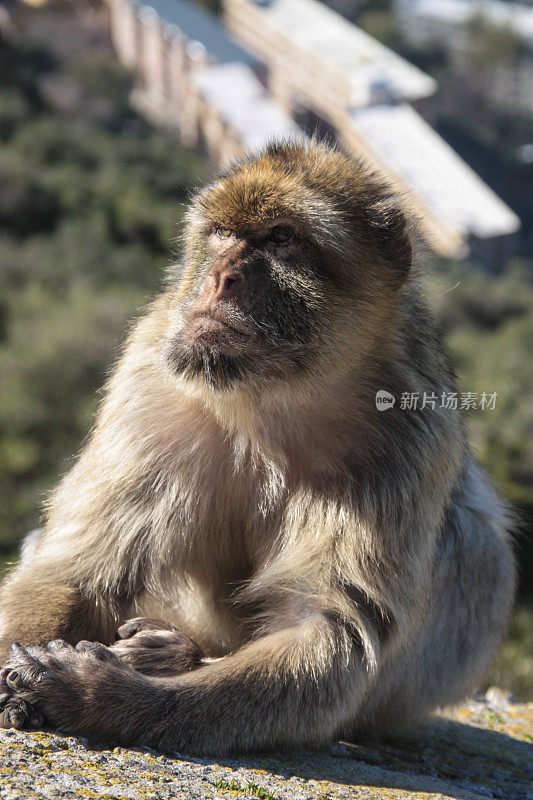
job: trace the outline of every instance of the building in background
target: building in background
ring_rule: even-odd
[[[503,113],[533,117],[533,6],[502,0],[394,0],[394,11],[402,36],[414,46],[426,47],[436,43],[446,48],[459,67],[466,56],[471,60],[473,38],[483,52],[478,53],[482,60],[477,78],[484,95],[491,106]]]
[[[433,94],[437,88],[434,79],[414,66],[324,4],[314,0],[223,0],[225,19],[228,26],[250,50],[267,63],[269,89],[282,103],[287,100],[293,107],[295,99],[331,120],[344,113],[346,108],[357,108],[384,101],[418,100]]]
[[[273,140],[302,138],[303,134],[298,125],[271,99],[251,68],[245,64],[234,62],[216,65],[192,73],[191,79],[197,104],[196,118],[202,131],[206,147],[215,163],[221,164],[239,157],[246,153],[259,150]]]
[[[353,151],[371,160],[374,165],[381,168],[399,190],[410,197],[412,204],[419,216],[421,226],[428,242],[438,252],[449,257],[470,257],[481,262],[492,271],[496,271],[508,260],[513,244],[513,236],[519,228],[519,219],[504,203],[409,104],[378,104],[351,112],[352,126],[347,132],[346,140]]]
[[[219,168],[230,159],[244,155],[251,148],[264,146],[271,138],[298,135],[299,127],[269,97],[257,76],[261,71],[261,65],[249,52],[238,45],[233,37],[215,17],[188,0],[150,0],[149,4],[131,0],[111,0],[111,30],[114,47],[121,61],[135,70],[138,78],[134,99],[137,106],[154,121],[176,131],[186,145],[206,149],[214,165]]]
[[[435,81],[317,0],[223,0],[226,22],[251,52],[266,63],[269,89],[278,102],[307,128],[309,124],[324,132],[330,131],[346,150],[364,158],[375,168],[382,171],[398,190],[408,196],[421,221],[422,230],[429,244],[438,252],[448,257],[477,256],[490,268],[497,269],[508,257],[519,222],[518,218],[439,136],[408,103],[431,95],[436,89]]]
[[[157,122],[175,129],[185,143],[205,149],[216,167],[279,138],[298,138],[312,131],[329,136],[349,152],[364,158],[372,168],[379,170],[398,191],[407,196],[420,219],[423,233],[430,246],[447,257],[464,257],[469,253],[495,271],[505,262],[520,222],[516,216],[413,109],[410,103],[431,95],[437,87],[433,79],[317,0],[223,0],[226,27],[200,7],[186,0],[110,0],[113,42],[120,59],[137,71],[136,103]]]

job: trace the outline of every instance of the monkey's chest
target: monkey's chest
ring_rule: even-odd
[[[258,611],[241,597],[242,590],[265,561],[265,532],[256,525],[249,525],[250,520],[243,519],[242,514],[217,513],[217,503],[213,502],[208,519],[191,514],[173,533],[172,554],[152,577],[150,590],[137,599],[134,614],[158,618],[174,624],[193,638],[210,657],[223,655],[242,645],[250,637]]]
[[[211,655],[220,655],[240,645],[247,637],[258,612],[242,599],[241,590],[262,568],[279,530],[281,513],[274,509],[268,513],[264,512],[262,487],[249,463],[235,463],[235,454],[227,441],[204,425],[201,435],[210,437],[196,452],[196,459],[185,446],[179,448],[171,466],[166,464],[165,481],[159,481],[169,502],[163,505],[172,512],[153,513],[152,550],[156,557],[150,560],[151,575],[145,585],[151,588],[137,601],[136,613],[161,618],[178,626],[188,633]]]
[[[232,543],[229,530],[213,530],[213,540],[210,546],[197,541],[189,545],[188,553],[182,553],[178,564],[163,572],[155,591],[145,593],[136,602],[135,614],[162,619],[175,625],[193,638],[208,656],[216,657],[224,655],[242,645],[252,633],[257,612],[238,595],[254,572],[255,567],[252,556],[243,545],[238,534]]]

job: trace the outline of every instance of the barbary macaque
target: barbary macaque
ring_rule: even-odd
[[[414,226],[388,187],[361,164],[319,142],[276,144],[234,166],[197,195],[190,210],[181,263],[172,270],[165,288],[134,327],[110,382],[90,438],[49,501],[44,532],[8,577],[0,591],[2,725],[20,727],[44,724],[63,732],[188,753],[222,753],[315,746],[410,725],[437,708],[460,700],[477,686],[505,630],[513,598],[514,572],[507,512],[467,447],[461,411],[434,402],[414,408],[400,402],[404,392],[439,397],[456,389],[453,370],[422,297]],[[397,399],[382,410],[375,399],[380,391]]]

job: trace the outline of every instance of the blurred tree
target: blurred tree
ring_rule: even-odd
[[[115,356],[128,321],[158,288],[179,223],[183,203],[192,186],[207,177],[206,162],[170,138],[152,130],[128,105],[131,76],[108,52],[89,50],[63,61],[54,60],[42,47],[0,41],[0,70],[9,77],[0,85],[0,282],[2,289],[0,311],[0,552],[10,552],[23,534],[37,523],[44,494],[57,480],[90,428],[100,387]],[[69,82],[69,104],[57,93]]]
[[[221,10],[221,0],[195,0],[199,5],[205,8],[215,14],[219,14]]]
[[[465,27],[468,41],[468,60],[483,71],[490,72],[496,63],[511,63],[520,60],[527,52],[522,38],[507,24],[496,24],[482,14],[474,14],[467,22]]]
[[[96,97],[103,97],[112,102],[115,116],[128,118],[132,116],[132,111],[128,101],[128,97],[133,85],[132,73],[111,54],[100,50],[86,50],[74,58],[69,59],[64,66],[63,71],[76,81],[85,92]]]
[[[56,192],[48,186],[42,175],[34,172],[25,164],[23,160],[0,152],[0,225],[5,229],[21,236],[25,236],[34,231],[51,230],[59,219],[60,211],[59,199]]]
[[[495,411],[473,411],[469,420],[474,444],[482,459],[491,465],[491,471],[504,485],[506,494],[516,501],[533,504],[533,394],[533,370],[528,367],[533,349],[533,289],[525,273],[509,274],[495,279],[471,268],[458,266],[453,269],[448,268],[445,279],[447,283],[455,280],[458,285],[451,291],[441,294],[435,289],[434,306],[452,352],[464,391],[484,392],[499,392]],[[442,285],[444,277],[434,278],[434,285]]]

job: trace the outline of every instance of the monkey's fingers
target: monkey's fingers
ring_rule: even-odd
[[[40,727],[44,721],[41,713],[33,709],[30,705],[19,693],[25,689],[29,680],[38,676],[44,669],[41,663],[32,655],[15,642],[11,649],[11,658],[7,665],[0,670],[0,684],[2,691],[0,695],[0,728],[14,728],[19,729],[25,726]]]
[[[29,704],[20,698],[11,695],[7,693],[3,693],[0,697],[0,728],[12,728],[21,729],[30,720],[32,713]]]
[[[46,646],[46,650],[51,653],[64,654],[68,652],[74,652],[74,647],[70,644],[61,639],[56,639],[49,642]]]
[[[121,662],[117,655],[109,648],[98,642],[91,642],[83,640],[76,644],[75,650],[79,653],[91,656],[99,661],[110,663],[116,663],[120,664]]]
[[[203,653],[198,646],[190,637],[178,630],[144,630],[127,639],[123,639],[116,642],[109,648],[126,664],[142,674],[154,677],[173,676],[200,666]]]
[[[37,657],[16,642],[11,645],[11,655],[8,666],[11,668],[5,679],[9,690],[17,694],[23,692],[42,677],[46,671],[44,666]]]
[[[18,728],[22,727],[27,717],[26,710],[24,701],[20,701],[13,697],[13,694],[7,682],[7,677],[12,670],[9,666],[5,666],[0,669],[0,728],[7,728],[13,727]]]
[[[161,630],[172,631],[177,630],[171,625],[161,620],[150,618],[138,617],[127,621],[121,626],[119,628],[116,635],[116,639],[127,639],[142,631],[149,630],[154,631]]]
[[[9,688],[7,682],[7,676],[11,670],[11,666],[3,666],[0,670],[0,696],[7,692],[9,692]]]
[[[120,654],[131,651],[132,649],[149,648],[161,648],[175,643],[179,635],[171,631],[151,631],[147,630],[138,633],[127,639],[122,639],[115,642],[111,647],[113,651]]]

